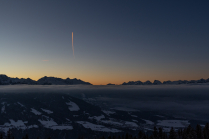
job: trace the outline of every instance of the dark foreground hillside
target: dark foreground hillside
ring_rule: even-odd
[[[30,139],[37,139],[37,137],[44,139],[51,137],[51,139],[63,138],[68,139],[75,139],[79,137],[94,138],[113,136],[121,137],[127,133],[137,137],[140,130],[151,136],[151,135],[155,126],[158,129],[162,129],[162,132],[169,133],[172,127],[176,131],[186,128],[190,125],[195,129],[198,123],[203,128],[208,121],[207,116],[207,102],[208,98],[207,91],[208,86],[191,87],[183,87],[183,91],[185,90],[191,93],[184,93],[184,95],[178,95],[177,92],[181,93],[181,89],[173,89],[168,90],[164,88],[160,89],[152,88],[135,88],[135,89],[123,86],[119,87],[101,87],[87,86],[89,87],[77,86],[27,86],[20,85],[22,86],[0,86],[0,131],[4,137],[10,129],[12,136],[18,139],[21,138],[27,134]],[[195,106],[195,110],[189,113],[185,116],[176,116],[176,114],[184,112],[187,110],[186,108],[193,108],[190,106]],[[191,88],[193,90],[197,90],[198,94],[190,92]],[[184,108],[180,111],[180,106],[184,105],[189,106]],[[166,111],[159,111],[161,107],[168,110]],[[151,107],[158,106],[153,109],[148,109],[149,104]],[[200,114],[191,117],[192,112],[195,114]],[[179,113],[172,113],[175,109]],[[135,107],[127,107],[132,105],[133,103]],[[163,107],[164,104],[170,107]],[[203,114],[203,118],[198,116]],[[197,105],[198,107],[198,111],[196,111]],[[199,87],[204,88],[199,90]],[[163,106],[159,104],[162,102]],[[201,90],[202,93],[198,93]],[[203,101],[205,103],[199,103]]]
[[[132,134],[128,133],[120,135],[110,135],[106,134],[101,137],[95,137],[95,139],[208,139],[209,137],[209,125],[208,123],[202,128],[199,124],[195,127],[197,128],[192,128],[190,125],[186,128],[177,130],[177,131],[173,129],[172,127],[168,133],[163,131],[163,129],[154,127],[153,131],[148,133],[145,132],[140,130],[138,133],[139,134]],[[15,139],[16,137],[12,135],[12,133],[10,129],[7,132],[7,133],[4,137],[3,134],[0,134],[0,139],[6,138],[7,139]],[[86,139],[88,138],[82,135],[78,135],[80,136],[76,139]],[[30,139],[30,138],[27,133],[26,135],[21,138],[23,139]],[[46,139],[50,139],[52,138],[51,136]],[[61,136],[57,138],[62,138]],[[40,139],[38,136],[37,139]]]

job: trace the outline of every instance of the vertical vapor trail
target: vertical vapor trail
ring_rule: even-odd
[[[74,52],[73,39],[73,31],[72,34],[72,45],[73,55],[74,57]]]

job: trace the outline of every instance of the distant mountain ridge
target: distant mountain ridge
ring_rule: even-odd
[[[168,84],[188,84],[203,83],[209,83],[209,78],[207,79],[193,80],[188,81],[186,80],[171,81],[170,80],[162,82],[158,80],[154,80],[154,81],[153,83],[148,80],[149,81],[144,82],[138,81],[133,81],[125,82],[121,85],[153,85]]]
[[[29,78],[25,79],[26,78],[13,78],[6,76],[8,75],[0,74],[0,85],[11,85],[20,84],[37,85],[74,85],[79,84],[88,85],[92,85],[91,83],[83,81],[79,79],[74,78],[74,79],[67,78],[65,79],[54,77],[49,77],[45,76],[36,81]],[[162,81],[156,80],[154,80],[154,82],[149,81],[149,80],[145,82],[139,81],[141,80],[135,81],[131,81],[122,83],[121,85],[155,85],[168,84],[172,85],[181,84],[194,84],[205,83],[209,83],[209,78],[207,79],[192,80],[188,81],[187,80],[169,81],[171,80],[160,82]],[[110,83],[106,85],[116,85]]]
[[[26,78],[13,78],[6,76],[8,75],[0,74],[0,85],[11,85],[20,84],[37,85],[74,85],[79,84],[88,85],[92,85],[91,83],[82,81],[82,80],[74,78],[74,79],[67,78],[65,79],[54,77],[49,77],[45,76],[41,78],[37,81],[33,80],[29,78],[25,79]]]

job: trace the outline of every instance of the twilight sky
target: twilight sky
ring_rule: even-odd
[[[124,82],[140,80],[144,81],[148,80],[152,81],[156,79],[161,81],[168,80],[173,80],[209,78],[209,0],[204,0],[200,1],[194,0],[187,0],[183,1],[171,0],[100,0],[53,0],[0,0],[0,74],[5,74],[11,77],[29,78],[36,80],[44,76],[51,76],[63,78],[77,78],[91,83],[97,85],[111,83],[120,84]],[[73,55],[72,46],[72,31],[74,39],[73,41],[75,58]]]

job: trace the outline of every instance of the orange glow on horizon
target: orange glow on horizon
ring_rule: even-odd
[[[125,78],[121,79],[117,78],[118,79],[107,79],[107,78],[103,80],[103,79],[99,78],[101,79],[91,78],[79,77],[75,77],[55,76],[45,75],[48,77],[55,77],[64,79],[68,78],[72,79],[76,78],[81,80],[85,82],[88,82],[94,85],[107,85],[109,83],[117,85],[121,85],[124,82],[135,81],[139,81],[144,82],[148,80],[152,82],[154,82],[154,80],[157,80],[162,81],[160,82],[171,80],[169,81],[185,80],[198,80],[202,78],[192,78],[186,79],[180,78],[166,79],[168,78],[154,79],[147,79],[143,78],[139,79],[133,78],[134,79],[129,78]],[[39,76],[41,77],[35,76],[36,75],[30,77],[24,76],[14,76],[5,74],[9,77],[14,78],[18,77],[16,78],[29,78],[36,81],[43,77],[45,76]],[[206,79],[209,77],[206,77],[202,79]]]

